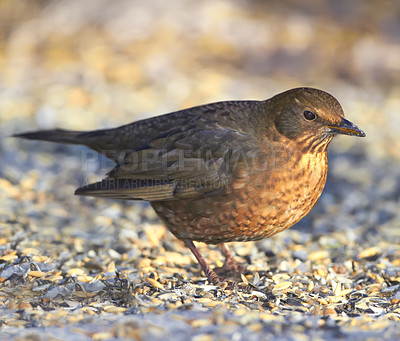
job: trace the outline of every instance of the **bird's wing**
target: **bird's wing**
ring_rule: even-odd
[[[185,133],[190,134],[194,131],[209,130],[209,134],[219,133],[223,126],[238,131],[242,131],[241,126],[246,118],[241,115],[242,112],[251,111],[260,103],[257,101],[228,101],[208,104],[190,108],[138,121],[112,129],[107,129],[85,132],[83,132],[72,139],[68,137],[68,143],[83,144],[101,153],[117,163],[120,163],[126,153],[133,151],[147,150],[156,147],[166,147],[165,143],[171,142],[169,137]],[[188,142],[181,141],[181,143],[186,143],[189,147],[196,143],[200,146],[207,141],[193,141],[190,137]],[[198,133],[200,138],[207,138],[207,131]]]
[[[103,181],[79,188],[75,193],[80,195],[97,196],[113,198],[151,201],[201,197],[223,192],[238,178],[245,178],[246,170],[250,170],[249,163],[253,157],[250,153],[259,150],[253,134],[255,129],[251,114],[259,110],[258,101],[233,101],[208,104],[136,122],[116,128],[84,132],[79,131],[53,130],[31,132],[15,135],[23,138],[44,140],[54,142],[85,145],[101,153],[118,164]]]
[[[152,201],[204,197],[225,191],[236,176],[241,176],[254,155],[250,154],[256,149],[255,141],[249,134],[230,128],[221,127],[218,122],[201,122],[197,120],[191,123],[185,122],[185,128],[177,127],[166,134],[164,133],[147,142],[141,149],[135,150],[128,149],[119,155],[119,163],[108,175],[103,181],[79,188],[75,194],[133,200],[141,200]]]

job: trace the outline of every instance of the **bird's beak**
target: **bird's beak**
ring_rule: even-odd
[[[365,133],[354,124],[351,122],[343,118],[341,118],[341,123],[337,125],[327,125],[326,127],[330,129],[329,133],[341,134],[355,136],[361,137],[365,137],[366,135]]]

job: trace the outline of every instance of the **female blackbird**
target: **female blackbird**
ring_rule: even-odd
[[[116,162],[116,166],[109,172],[104,180],[77,189],[74,194],[119,199],[148,201],[173,234],[187,245],[197,259],[210,282],[217,284],[225,280],[211,270],[193,243],[197,241],[213,244],[220,244],[226,259],[224,268],[236,272],[242,269],[235,261],[224,243],[234,241],[251,241],[269,237],[290,227],[307,214],[315,204],[325,185],[327,173],[327,147],[334,136],[338,134],[365,136],[364,132],[345,118],[340,104],[334,97],[323,91],[311,88],[296,88],[282,93],[264,101],[230,101],[208,104],[139,121],[116,128],[86,132],[62,130],[58,129],[23,133],[14,136],[55,142],[86,145]]]

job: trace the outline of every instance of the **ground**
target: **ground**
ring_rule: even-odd
[[[307,1],[299,3],[291,1],[147,1],[145,5],[138,1],[4,1],[0,1],[0,161],[0,339],[34,339],[91,340],[135,338],[144,340],[279,339],[398,339],[400,314],[400,139],[398,135],[400,98],[400,28],[396,14],[400,10],[399,3]],[[347,117],[367,133],[367,138],[337,137],[330,147],[328,181],[320,201],[308,216],[291,229],[264,241],[230,244],[240,260],[251,272],[239,279],[249,290],[232,291],[209,284],[189,251],[167,231],[148,204],[76,197],[73,189],[102,177],[114,165],[85,148],[17,140],[9,136],[22,131],[57,127],[87,130],[121,125],[139,119],[213,101],[233,99],[266,99],[281,91],[298,86],[312,86],[331,92],[342,104]],[[218,248],[199,243],[202,254],[213,265],[221,266],[223,260]]]

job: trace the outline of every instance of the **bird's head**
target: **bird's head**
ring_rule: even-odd
[[[335,135],[340,134],[356,136],[362,137],[366,136],[364,132],[351,122],[344,118],[344,113],[342,108],[338,101],[331,95],[324,91],[312,88],[296,88],[279,94],[268,100],[271,107],[276,130],[282,135],[291,140],[305,141],[309,141],[313,144],[321,144],[326,145]]]

